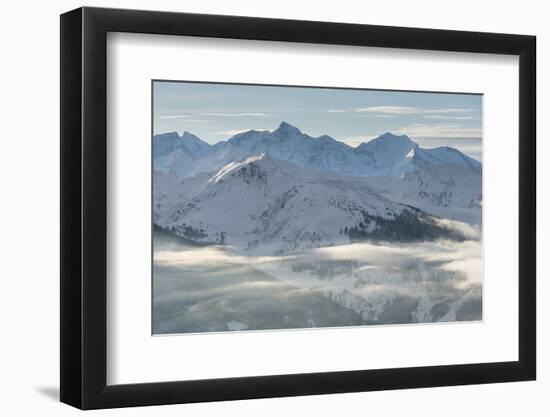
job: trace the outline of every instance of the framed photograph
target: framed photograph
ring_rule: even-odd
[[[85,7],[61,15],[61,402],[87,409],[533,380],[536,376],[536,336],[535,37],[531,36]]]

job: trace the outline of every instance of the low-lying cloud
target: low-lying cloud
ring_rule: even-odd
[[[154,296],[153,317],[155,333],[180,333],[212,331],[251,330],[384,324],[422,323],[438,321],[469,321],[482,319],[482,292],[483,268],[481,228],[450,220],[439,220],[443,226],[460,231],[468,239],[460,242],[445,240],[409,243],[387,242],[362,242],[310,249],[288,256],[260,256],[225,246],[190,246],[168,241],[156,240],[154,244]]]

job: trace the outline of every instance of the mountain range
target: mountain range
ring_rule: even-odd
[[[355,148],[326,135],[315,138],[303,133],[297,128],[283,121],[275,131],[261,131],[251,130],[237,134],[226,141],[211,145],[186,131],[181,137],[175,132],[156,135],[153,140],[154,169],[165,171],[177,177],[186,177],[202,172],[214,171],[229,163],[242,160],[250,156],[265,153],[276,159],[292,162],[305,168],[330,171],[345,175],[362,176],[400,176],[407,172],[412,172],[427,166],[453,163],[466,166],[477,172],[481,172],[481,163],[474,159],[451,147],[423,148],[405,135],[395,135],[388,132]]]
[[[441,217],[481,225],[481,163],[452,147],[423,148],[405,135],[384,134],[355,148],[326,135],[314,138],[283,121],[275,131],[250,130],[236,135],[226,141],[211,145],[189,132],[157,134],[153,140],[154,180],[154,222],[161,227],[193,241],[231,245],[242,250],[275,253],[288,253],[305,248],[345,243],[366,239],[376,240],[417,241],[433,240],[440,237],[460,239],[460,234],[441,222]]]

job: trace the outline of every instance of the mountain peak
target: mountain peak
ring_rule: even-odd
[[[284,121],[282,121],[278,128],[272,133],[286,134],[290,134],[301,133],[301,131],[296,127]]]
[[[154,135],[154,141],[170,141],[179,140],[179,136],[177,132],[173,131],[175,132],[169,132],[157,134]]]
[[[371,152],[377,149],[391,147],[389,148],[400,147],[407,148],[407,152],[412,148],[418,146],[415,142],[410,139],[407,135],[397,135],[390,132],[386,132],[381,135],[377,137],[372,139],[368,142],[361,143],[356,149],[361,152]]]
[[[182,139],[185,140],[191,139],[195,138],[198,139],[198,137],[190,132],[188,131],[184,131],[181,136]]]
[[[155,156],[163,155],[167,155],[182,148],[181,139],[177,132],[168,132],[154,135],[153,140],[153,152]]]
[[[184,131],[181,136],[181,139],[185,145],[185,143],[190,144],[188,143],[196,144],[202,146],[210,146],[209,144],[190,132],[186,131]]]
[[[212,151],[212,146],[195,135],[187,131],[184,131],[181,137],[182,146],[192,153],[196,157],[200,157],[204,156]]]
[[[375,139],[384,140],[390,140],[397,139],[407,141],[412,141],[408,136],[404,134],[400,135],[395,134],[390,132],[386,132],[384,133]]]
[[[336,142],[336,140],[330,136],[325,134],[320,136],[316,139],[323,141],[330,142]]]

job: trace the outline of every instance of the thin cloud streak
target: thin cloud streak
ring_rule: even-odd
[[[406,114],[412,114],[417,113],[419,109],[414,107],[398,106],[370,106],[372,107],[359,108],[355,109],[355,112],[369,112],[389,114],[395,114],[399,115]]]
[[[426,116],[422,116],[426,119],[430,119],[447,120],[479,120],[479,117],[467,116],[454,116],[434,115],[424,115]]]
[[[421,114],[436,114],[459,113],[469,112],[474,111],[474,109],[464,108],[454,108],[432,109],[428,109],[416,107],[402,106],[369,106],[371,107],[359,108],[355,109],[355,112],[369,112],[385,114],[396,115]]]
[[[432,109],[424,110],[423,113],[444,113],[442,114],[449,113],[458,113],[471,112],[476,111],[475,109],[463,108],[449,108],[445,109]]]
[[[188,114],[177,114],[175,115],[159,115],[160,120],[161,119],[165,119],[169,120],[174,119],[185,119],[191,116],[187,115]]]
[[[267,113],[255,112],[243,112],[239,113],[204,113],[200,115],[202,116],[213,117],[267,117],[271,116],[271,115]]]
[[[405,134],[412,137],[419,137],[460,138],[480,138],[482,135],[482,128],[472,128],[466,127],[456,124],[437,125],[421,124],[413,124],[413,125],[400,128],[396,130],[396,134]]]

